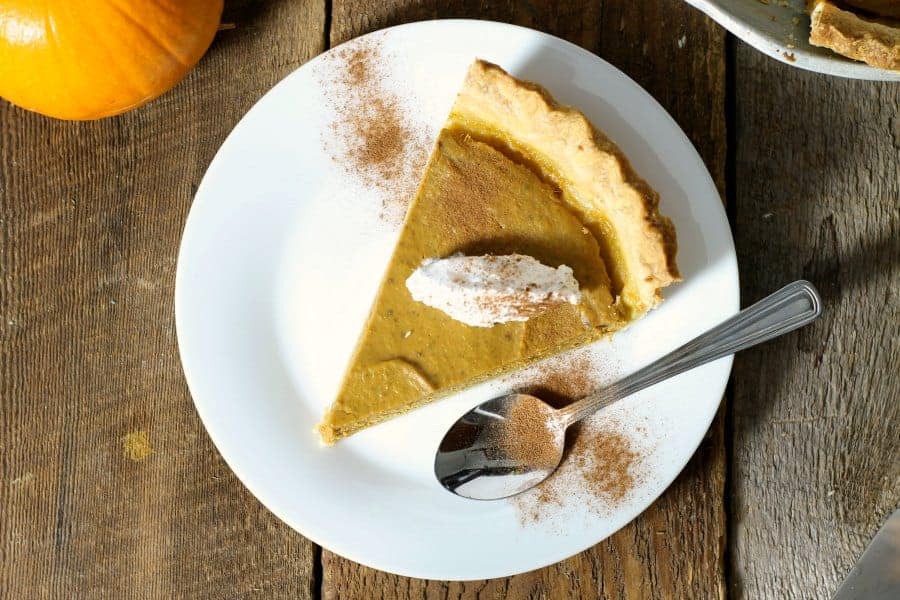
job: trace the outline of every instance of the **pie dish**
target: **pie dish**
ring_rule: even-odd
[[[808,0],[811,19],[810,44],[828,48],[840,54],[876,67],[893,70],[900,70],[900,3],[895,0],[855,0],[846,3],[854,6],[842,7],[828,0]]]
[[[680,279],[675,260],[676,240],[672,222],[658,212],[658,194],[635,173],[621,151],[577,110],[558,104],[543,87],[510,76],[498,66],[478,60],[471,68],[436,144],[416,196],[408,212],[394,252],[336,398],[317,427],[323,441],[328,444],[457,389],[555,353],[599,339],[624,327],[661,302],[660,289]],[[468,326],[412,299],[404,282],[423,260],[457,254],[527,254],[553,267],[564,263],[573,269],[583,291],[580,305],[560,304],[528,320],[482,328]]]

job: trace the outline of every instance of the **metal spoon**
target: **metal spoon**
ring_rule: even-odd
[[[463,415],[446,433],[437,451],[434,466],[435,476],[447,490],[463,497],[482,500],[498,499],[518,494],[540,483],[556,470],[563,455],[566,429],[572,424],[621,399],[678,374],[769,340],[808,324],[821,315],[822,303],[816,290],[809,282],[800,280],[790,284],[652,363],[619,381],[570,405],[558,410],[527,394],[512,394],[486,401]],[[530,420],[537,419],[535,412],[542,416],[548,430],[547,443],[554,445],[523,460],[521,452],[508,452],[517,445],[509,436],[511,431],[522,431],[535,423],[512,422],[514,415],[528,414]],[[515,411],[515,407],[525,402],[531,405],[531,411]]]

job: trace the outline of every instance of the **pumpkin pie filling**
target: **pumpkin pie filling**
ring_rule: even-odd
[[[656,193],[634,173],[622,153],[576,110],[560,106],[541,87],[515,79],[494,65],[480,61],[473,65],[444,129],[440,132],[415,200],[408,212],[394,252],[336,398],[317,429],[326,444],[476,382],[525,365],[539,358],[594,341],[620,329],[660,301],[659,289],[680,278],[674,262],[675,242],[671,222],[658,214]],[[439,310],[413,300],[404,283],[425,259],[456,255],[526,254],[549,266],[569,265],[582,289],[580,304],[558,304],[523,322],[511,322],[478,328],[457,321]]]

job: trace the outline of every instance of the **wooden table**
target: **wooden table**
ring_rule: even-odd
[[[273,0],[227,3],[224,29],[203,61],[175,90],[139,110],[97,123],[54,122],[0,102],[0,597],[19,598],[296,598],[827,598],[900,497],[900,86],[826,78],[781,65],[726,36],[723,30],[679,0],[540,1]],[[213,448],[193,408],[179,364],[174,334],[173,287],[179,237],[198,182],[224,137],[255,100],[286,74],[334,44],[388,25],[440,17],[473,17],[512,22],[561,36],[609,60],[652,93],[682,126],[702,155],[727,203],[737,242],[745,303],[801,276],[819,285],[828,309],[818,324],[738,357],[728,398],[695,457],[677,481],[651,508],[612,538],[558,565],[506,579],[465,583],[414,580],[367,569],[315,546],[273,517],[244,489]],[[153,453],[142,458],[143,433]]]

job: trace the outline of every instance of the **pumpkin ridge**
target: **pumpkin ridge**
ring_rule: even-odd
[[[155,36],[147,29],[145,25],[135,18],[133,14],[124,9],[116,0],[107,0],[107,4],[126,20],[138,31],[142,34],[145,39],[156,46],[176,62],[183,66],[190,67],[190,60],[186,57],[181,56],[175,51],[166,45],[161,37]]]
[[[51,13],[50,8],[46,2],[44,4],[44,23],[48,44],[52,46],[53,52],[59,57],[63,57],[63,46],[60,42],[60,38],[58,33],[56,20]],[[69,72],[63,72],[62,77],[66,80],[67,87],[71,87],[71,78]]]
[[[52,45],[54,51],[57,56],[62,56],[63,53],[61,44],[59,38],[59,33],[56,28],[56,20],[50,12],[50,7],[44,2],[44,22],[47,33],[47,42]],[[71,87],[71,78],[68,72],[62,74],[63,79],[66,81],[67,87]]]
[[[114,58],[107,63],[106,68],[113,70],[118,73],[119,80],[132,90],[140,94],[145,102],[153,92],[134,74],[133,69],[129,69],[120,61],[114,59],[118,56],[114,49],[109,46],[106,39],[99,30],[96,29],[96,23],[93,21],[89,21],[86,28],[88,28],[95,43],[103,47]],[[85,77],[90,77],[90,73],[86,71],[82,71]]]

